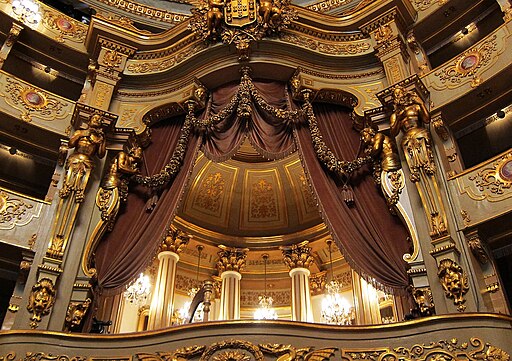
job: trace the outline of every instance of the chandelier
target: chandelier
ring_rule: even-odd
[[[267,262],[269,255],[267,254],[263,254],[262,257],[264,260],[264,294],[259,297],[259,305],[258,309],[254,313],[254,319],[260,320],[267,319],[277,319],[276,311],[272,307],[273,303],[273,299],[271,296],[267,296]]]
[[[141,273],[138,278],[138,279],[134,281],[131,285],[127,286],[125,293],[124,291],[124,296],[127,301],[140,307],[146,304],[150,294],[150,287],[151,289],[149,277]]]
[[[354,309],[345,298],[341,297],[341,284],[334,279],[332,263],[332,240],[327,240],[327,244],[329,248],[329,257],[330,267],[331,281],[326,284],[326,294],[322,302],[321,316],[325,323],[340,325],[351,325],[354,318]]]
[[[28,25],[37,25],[41,20],[39,5],[36,1],[32,0],[12,0],[12,9],[14,14],[17,15],[18,19]]]

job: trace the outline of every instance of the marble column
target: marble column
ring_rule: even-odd
[[[173,310],[173,304],[176,273],[176,266],[179,259],[179,254],[188,243],[189,237],[185,235],[180,230],[171,230],[166,237],[160,247],[158,258],[159,262],[158,271],[151,302],[148,325],[148,330],[160,329],[171,326],[171,322]]]
[[[246,256],[248,249],[233,248],[220,245],[220,250],[218,253],[219,259],[217,263],[217,267],[222,283],[221,290],[220,309],[219,320],[234,320],[240,318],[240,281],[242,277],[241,272],[242,268],[245,266]]]
[[[311,255],[311,249],[308,245],[309,241],[304,241],[299,244],[287,247],[281,247],[284,259],[284,261],[290,270],[289,274],[292,280],[292,321],[314,322],[312,309],[311,298],[309,283],[309,278],[310,274],[309,267],[313,261],[313,257]]]

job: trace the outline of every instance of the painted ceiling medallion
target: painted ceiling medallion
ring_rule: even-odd
[[[239,54],[239,60],[247,60],[249,56],[249,46],[251,41],[258,41],[266,37],[277,35],[282,30],[288,27],[292,20],[297,18],[296,11],[290,7],[291,0],[231,0],[226,2],[218,0],[202,0],[200,6],[192,9],[193,18],[190,23],[189,28],[207,43],[212,44],[220,41],[225,44],[235,44]]]
[[[30,108],[39,109],[44,108],[47,104],[47,100],[45,96],[41,93],[35,90],[36,89],[27,88],[22,92],[21,97],[22,101]]]

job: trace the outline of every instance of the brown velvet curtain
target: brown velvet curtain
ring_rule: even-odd
[[[162,190],[156,206],[151,212],[146,210],[146,203],[149,193],[147,188],[140,186],[132,188],[127,201],[123,207],[113,229],[99,244],[95,252],[95,258],[99,290],[104,296],[118,293],[124,290],[124,286],[147,266],[155,254],[168,226],[173,218],[181,196],[192,169],[198,149],[199,139],[197,135],[191,135],[183,165],[175,179]],[[184,122],[183,118],[162,122],[152,127],[152,143],[144,151],[144,164],[142,171],[143,175],[151,175],[159,172],[171,157],[176,146]]]
[[[380,285],[395,293],[402,293],[408,285],[408,279],[405,262],[402,258],[403,254],[409,252],[408,235],[404,226],[398,218],[390,214],[385,201],[374,183],[369,169],[364,167],[350,177],[350,184],[353,190],[355,202],[353,206],[348,206],[342,196],[342,187],[345,182],[321,165],[313,148],[310,132],[306,126],[301,126],[296,132],[305,170],[316,194],[323,219],[328,226],[334,239],[347,260],[358,273],[377,286]],[[321,134],[326,144],[340,160],[352,160],[356,158],[360,142],[358,132],[352,129],[352,122],[349,115],[349,110],[334,105],[324,104],[314,104],[314,111]]]
[[[253,99],[250,103],[251,114],[250,118],[246,119],[239,116],[236,109],[224,119],[212,126],[206,133],[202,150],[208,158],[216,162],[224,161],[231,158],[236,152],[247,136],[256,150],[264,156],[270,159],[279,159],[293,152],[295,147],[291,125],[285,124],[266,110],[259,107]],[[287,108],[287,92],[284,84],[273,82],[258,82],[252,82],[261,98],[271,106],[283,110]],[[213,91],[210,107],[206,114],[206,118],[214,114],[218,114],[235,95],[240,85],[236,84],[226,86]]]

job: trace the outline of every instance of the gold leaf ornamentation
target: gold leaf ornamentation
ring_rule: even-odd
[[[28,210],[34,207],[23,200],[16,198],[11,198],[10,195],[3,191],[0,191],[0,224],[8,224],[14,226],[17,221],[21,221]]]
[[[78,43],[84,43],[87,34],[88,28],[86,25],[60,13],[48,11],[44,11],[42,24],[49,29],[57,32],[58,34],[55,38],[55,40],[62,43],[67,40]]]
[[[481,44],[466,51],[459,56],[447,66],[436,72],[433,74],[439,79],[441,84],[446,88],[455,88],[461,86],[465,80],[476,82],[480,79],[477,73],[482,69],[486,67],[491,63],[494,54],[498,52],[498,48],[497,35],[495,34]]]
[[[5,89],[5,99],[7,103],[17,109],[22,110],[21,119],[27,122],[32,121],[32,114],[36,114],[38,118],[49,121],[54,120],[59,118],[63,118],[67,115],[65,111],[65,104],[42,90],[25,85],[14,79],[10,78],[6,78]]]

